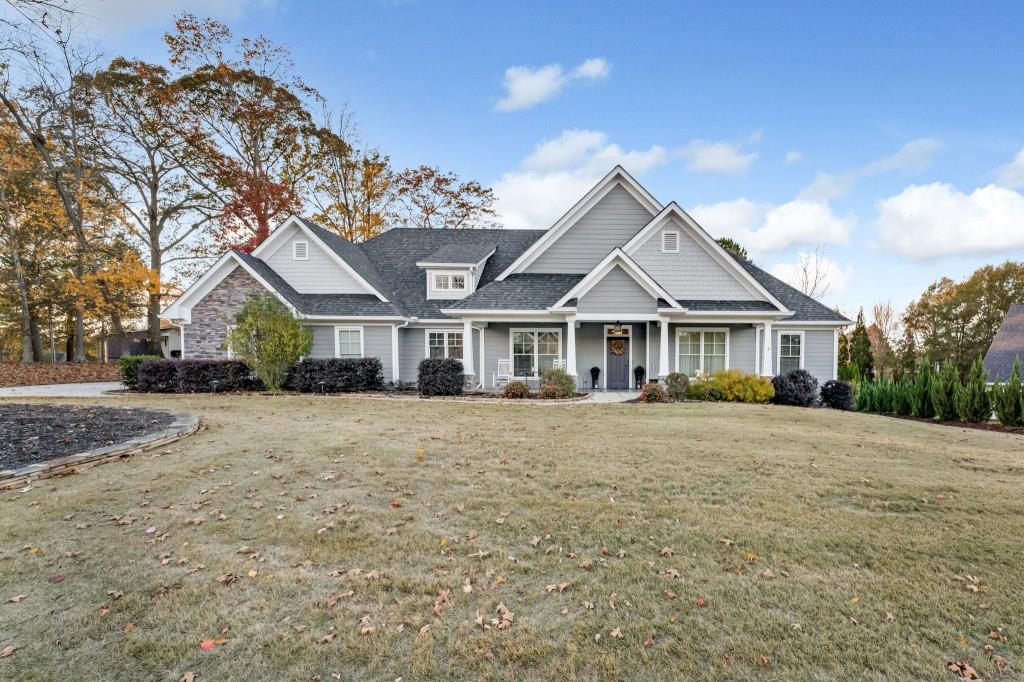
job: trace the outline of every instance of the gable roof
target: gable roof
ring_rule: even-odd
[[[1024,363],[1024,302],[1011,305],[985,356],[983,363],[989,381],[1007,381],[1011,374],[1015,360],[1019,357]]]
[[[785,322],[805,321],[828,322],[834,322],[852,325],[852,321],[821,303],[782,281],[748,261],[739,258],[730,253],[725,252],[735,261],[788,309],[793,312],[792,316],[785,318]]]
[[[580,299],[617,266],[625,272],[656,300],[665,300],[667,307],[682,309],[676,300],[620,248],[614,249],[570,290],[563,295],[553,307],[561,307],[567,305],[571,299]]]
[[[621,166],[617,165],[577,202],[536,241],[499,274],[496,279],[501,280],[515,273],[520,273],[563,235],[597,203],[616,187],[622,187],[653,215],[661,211],[662,205]]]
[[[503,280],[495,280],[482,287],[466,298],[444,306],[444,310],[517,310],[544,311],[555,304],[559,299],[582,279],[584,275],[570,274],[521,273],[510,276]]]
[[[446,244],[417,263],[418,266],[430,265],[434,266],[451,265],[475,265],[492,254],[496,248],[496,244],[488,242],[480,243],[454,243]]]

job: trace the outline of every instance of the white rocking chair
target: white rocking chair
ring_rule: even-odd
[[[505,387],[513,378],[512,374],[511,359],[498,359],[497,364],[497,371],[492,374],[492,383],[495,388]]]
[[[552,369],[559,370],[566,370],[566,360],[563,358],[555,358],[553,360]]]

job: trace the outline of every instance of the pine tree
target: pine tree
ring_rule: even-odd
[[[992,413],[991,401],[987,386],[987,377],[981,359],[977,358],[972,364],[967,382],[960,394],[957,403],[957,411],[961,421],[975,423],[988,421]]]
[[[940,374],[932,380],[930,390],[931,399],[934,412],[934,418],[939,421],[946,421],[953,420],[958,417],[957,406],[960,394],[963,389],[956,367],[951,360],[947,359]]]
[[[934,409],[931,398],[931,385],[937,379],[930,360],[926,355],[917,373],[911,389],[910,402],[912,416],[922,418],[930,418],[934,416]]]
[[[874,377],[874,361],[871,344],[865,323],[863,308],[861,308],[857,316],[855,325],[849,340],[849,347],[850,363],[859,367],[860,377],[870,378]]]
[[[1001,424],[1005,426],[1024,426],[1024,389],[1021,382],[1021,367],[1020,358],[1017,357],[1008,381],[1004,384],[996,384],[993,388],[992,400],[995,413]]]

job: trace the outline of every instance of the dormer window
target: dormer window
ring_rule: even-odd
[[[308,260],[309,256],[308,249],[308,241],[302,240],[297,240],[292,242],[293,250],[293,260]]]
[[[440,291],[465,291],[466,287],[466,276],[462,274],[442,274],[434,274],[433,278],[434,284],[433,289]]]
[[[662,253],[679,253],[679,239],[680,235],[678,231],[666,231],[662,233]]]

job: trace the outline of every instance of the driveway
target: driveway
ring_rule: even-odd
[[[47,385],[21,386],[0,388],[0,398],[17,397],[111,397],[106,395],[106,391],[120,391],[124,386],[119,382],[85,382],[83,383],[51,384]]]

